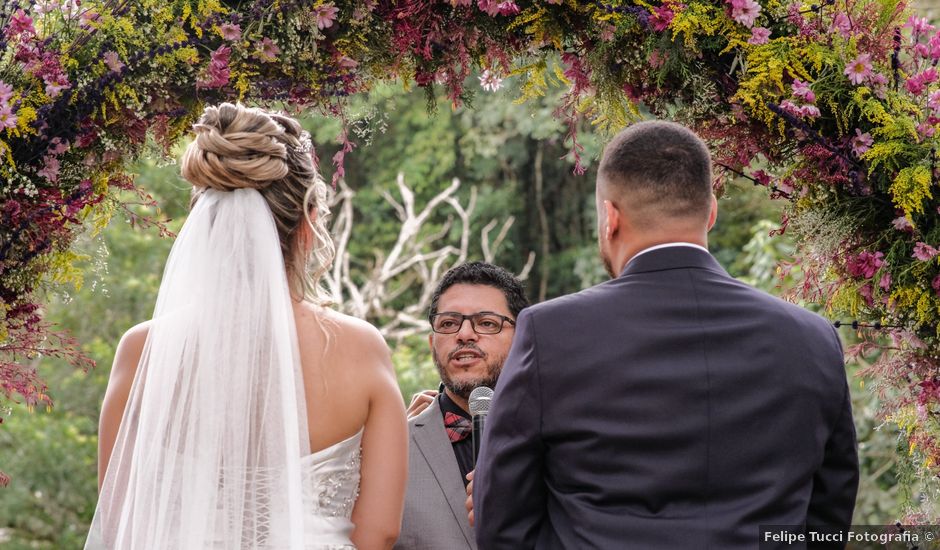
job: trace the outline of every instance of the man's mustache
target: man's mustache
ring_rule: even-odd
[[[448,360],[452,360],[456,355],[467,350],[471,350],[475,352],[481,356],[481,358],[486,359],[488,355],[484,352],[473,343],[459,346],[452,351],[448,356]]]

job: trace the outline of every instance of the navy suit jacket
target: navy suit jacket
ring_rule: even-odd
[[[495,393],[473,482],[477,543],[480,550],[540,548],[601,549],[757,549],[759,525],[850,525],[858,482],[856,442],[842,349],[835,329],[822,317],[754,289],[730,277],[708,252],[684,246],[649,251],[631,260],[620,277],[574,294],[527,308],[518,318],[515,338]]]

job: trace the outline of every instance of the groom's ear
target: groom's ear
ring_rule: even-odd
[[[622,214],[617,206],[611,200],[603,200],[605,222],[603,228],[604,234],[604,238],[609,241],[614,239],[613,238],[618,234],[622,220],[621,219]]]
[[[710,231],[716,223],[718,214],[718,208],[716,195],[712,194],[711,196],[711,200],[707,231]]]

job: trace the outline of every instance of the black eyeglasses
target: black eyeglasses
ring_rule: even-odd
[[[464,320],[470,320],[472,328],[475,333],[488,335],[501,333],[505,322],[514,327],[515,321],[508,317],[492,312],[482,312],[466,315],[455,312],[441,312],[430,316],[431,327],[434,332],[444,334],[453,334],[458,332],[463,324]]]

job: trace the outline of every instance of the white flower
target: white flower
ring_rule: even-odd
[[[502,86],[503,79],[488,69],[487,68],[479,77],[480,83],[484,90],[494,92]]]

